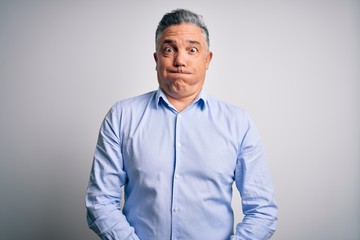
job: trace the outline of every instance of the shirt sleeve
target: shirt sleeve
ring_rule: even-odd
[[[87,220],[89,226],[102,240],[140,240],[136,234],[133,227],[129,224],[120,207],[121,194],[121,188],[126,182],[126,173],[123,166],[123,159],[121,149],[120,129],[119,125],[120,119],[114,106],[106,116],[101,126],[96,147],[86,196]]]
[[[270,175],[261,144],[259,135],[251,120],[249,120],[246,133],[242,142],[236,165],[235,176],[235,180],[236,186],[240,193],[242,201],[242,207],[244,215],[244,218],[242,222],[237,224],[235,235],[231,237],[231,240],[262,240],[269,239],[275,231],[277,222],[277,215],[278,209],[275,200],[273,187]]]

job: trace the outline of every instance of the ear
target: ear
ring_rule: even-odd
[[[153,56],[156,63],[157,63],[158,57],[157,58],[157,54],[158,53],[154,52]]]
[[[212,59],[213,54],[210,50],[207,54],[206,59],[206,71],[209,67],[209,65]]]
[[[153,55],[156,65],[155,64],[155,69],[157,72],[158,62],[158,56],[156,52],[155,51]]]

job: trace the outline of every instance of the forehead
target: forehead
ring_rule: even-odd
[[[197,25],[189,23],[183,23],[176,25],[172,25],[166,28],[163,32],[160,39],[160,43],[162,44],[168,40],[171,40],[175,42],[180,42],[184,41],[189,42],[195,41],[200,43],[201,44],[205,44],[205,40],[203,34],[201,30]]]

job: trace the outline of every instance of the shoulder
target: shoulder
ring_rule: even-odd
[[[248,114],[246,110],[243,108],[237,105],[225,101],[213,96],[207,96],[207,107],[208,105],[210,111],[214,112],[216,114],[233,118],[236,117],[244,118],[248,118]]]
[[[137,106],[141,106],[142,104],[146,104],[145,105],[155,96],[156,92],[157,91],[152,91],[140,95],[117,101],[112,107],[115,108],[123,108]]]
[[[154,99],[156,92],[157,91],[152,91],[140,95],[120,100],[114,103],[110,108],[107,113],[105,118],[113,121],[118,122],[125,116],[127,116],[131,119],[131,116],[136,116],[140,114],[152,103],[154,103],[153,99]]]
[[[243,108],[232,103],[224,101],[212,96],[208,96],[207,100],[208,112],[208,116],[210,120],[221,126],[222,131],[228,133],[228,136],[232,136],[232,139],[236,139],[235,142],[237,142],[240,147],[244,141],[245,137],[252,139],[258,139],[257,135],[257,131],[255,126],[248,112]]]
[[[147,108],[153,98],[155,97],[156,91],[152,91],[140,95],[120,100],[114,103],[111,107],[110,112],[118,112],[116,113],[127,112],[136,111]]]

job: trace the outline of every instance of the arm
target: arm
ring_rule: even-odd
[[[123,167],[123,161],[119,133],[119,120],[113,107],[105,118],[101,126],[95,152],[86,196],[87,218],[89,227],[103,240],[137,240],[139,239],[134,232],[134,230],[127,221],[120,208],[121,192],[121,187],[126,183],[126,173]]]
[[[277,207],[274,196],[272,183],[267,165],[261,145],[259,136],[251,121],[249,122],[248,129],[243,140],[237,162],[235,173],[235,182],[241,196],[243,212],[245,216],[242,222],[236,226],[236,234],[230,239],[235,240],[262,240],[269,239],[275,231],[277,220]]]

